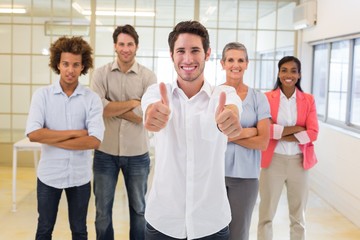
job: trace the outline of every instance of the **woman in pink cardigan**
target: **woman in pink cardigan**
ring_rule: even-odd
[[[305,239],[305,212],[308,196],[309,182],[307,170],[314,166],[317,161],[314,151],[313,141],[317,140],[318,130],[318,122],[315,104],[313,96],[303,92],[300,85],[301,75],[301,63],[296,57],[290,56],[286,56],[279,61],[278,66],[278,76],[277,81],[273,90],[269,92],[265,93],[269,102],[272,119],[270,141],[267,150],[262,152],[260,183],[259,189],[260,193],[259,219],[258,228],[258,240],[269,240],[273,238],[272,223],[284,185],[286,186],[289,207],[290,229],[290,240],[296,240]]]

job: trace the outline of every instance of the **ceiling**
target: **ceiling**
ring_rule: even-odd
[[[154,12],[157,14],[156,18],[169,19],[173,19],[174,9],[176,3],[176,12],[189,14],[189,9],[194,9],[194,0],[176,0],[178,1],[164,0],[103,0],[99,1],[93,0],[26,0],[2,0],[0,4],[0,8],[10,7],[13,2],[13,8],[26,8],[27,12],[24,16],[30,16],[36,18],[67,18],[84,19],[89,18],[80,13],[76,8],[72,7],[76,3],[84,10],[91,10],[91,2],[93,1],[96,6],[96,10],[105,11],[133,11],[136,6],[136,11]],[[219,0],[199,0],[200,10],[200,18],[211,17],[216,18],[218,13],[222,21],[226,22],[226,17],[233,22],[234,14],[225,14],[231,12],[239,6],[240,12],[236,15],[240,15],[242,21],[255,21],[260,18],[272,13],[278,8],[280,8],[292,2],[298,2],[293,0]],[[207,15],[214,15],[212,16],[205,16]]]

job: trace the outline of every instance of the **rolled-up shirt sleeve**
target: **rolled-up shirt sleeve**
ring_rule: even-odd
[[[284,128],[284,126],[277,124],[272,124],[272,133],[273,139],[277,140],[281,139]]]
[[[96,137],[97,139],[101,141],[103,140],[105,128],[103,120],[103,107],[102,102],[99,96],[95,93],[93,94],[92,103],[88,114],[87,125],[88,135]]]
[[[307,135],[307,131],[302,131],[300,132],[294,134],[294,135],[299,142],[301,144],[305,144],[311,142],[311,141],[308,134]]]

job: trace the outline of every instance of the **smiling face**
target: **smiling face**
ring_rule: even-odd
[[[82,55],[77,55],[70,53],[66,52],[62,52],[61,55],[59,64],[57,66],[60,72],[60,83],[62,86],[67,88],[76,87],[78,83],[78,79],[84,67],[82,64]]]
[[[297,64],[293,61],[290,61],[283,63],[280,67],[278,75],[278,76],[280,80],[282,88],[284,91],[286,89],[291,90],[295,89],[295,85],[298,81],[300,79],[301,75],[299,72],[299,70]]]
[[[209,49],[205,54],[202,42],[201,37],[194,34],[184,33],[179,35],[174,45],[174,51],[171,57],[173,61],[175,69],[178,75],[178,80],[180,83],[186,81],[184,82],[202,81],[204,80],[203,71],[204,73],[205,63],[209,58],[211,50]]]
[[[135,60],[136,50],[137,52],[137,46],[133,37],[129,35],[124,33],[120,33],[117,38],[117,42],[114,45],[115,50],[117,54],[119,63],[128,64],[132,65],[132,64]]]
[[[245,51],[241,50],[233,49],[231,49],[225,52],[225,60],[221,60],[222,67],[226,72],[226,77],[227,81],[231,81],[233,80],[238,81],[243,79],[243,76],[245,72],[246,69],[247,71],[248,63]]]

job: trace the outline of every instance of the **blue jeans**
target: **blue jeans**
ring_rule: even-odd
[[[145,239],[148,240],[181,240],[177,238],[170,237],[160,232],[153,227],[148,223],[146,221],[145,235]],[[218,232],[209,236],[204,237],[195,239],[196,240],[228,240],[230,232],[229,231],[229,227],[227,226]],[[186,238],[184,239],[180,239],[182,240],[186,240]]]
[[[87,227],[86,222],[88,207],[91,191],[91,187],[90,182],[81,186],[62,189],[53,188],[43,183],[38,179],[37,182],[37,189],[38,211],[39,215],[38,220],[38,224],[36,234],[36,240],[48,240],[52,239],[52,234],[56,220],[59,202],[62,194],[62,191],[65,190],[67,199],[70,228],[72,232],[72,240],[83,240],[87,239]]]
[[[145,196],[147,189],[147,183],[150,166],[150,159],[148,153],[138,156],[124,157],[126,156],[113,156],[97,150],[94,151],[94,163],[93,167],[94,173],[94,188],[96,211],[95,225],[97,238],[99,240],[114,240],[114,234],[112,218],[112,211],[116,186],[120,169],[122,171],[128,196],[130,219],[130,240],[144,240],[145,222],[144,216],[145,208]]]

